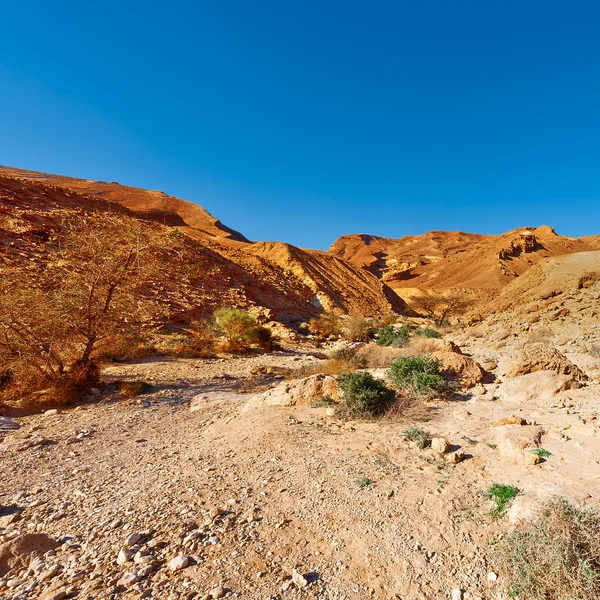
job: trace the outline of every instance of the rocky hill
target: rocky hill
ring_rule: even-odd
[[[446,290],[450,288],[470,289],[484,295],[502,288],[543,259],[578,252],[600,249],[600,236],[576,238],[558,235],[552,227],[542,226],[535,228],[519,228],[497,236],[454,232],[433,231],[419,236],[409,236],[396,239],[362,235],[348,235],[340,238],[330,247],[330,252],[368,270],[403,296],[408,296],[414,290]]]
[[[201,207],[165,194],[106,183],[0,168],[0,237],[6,245],[23,254],[44,252],[32,242],[45,237],[64,211],[108,210],[118,212],[129,218],[147,220],[149,228],[175,228],[186,235],[186,246],[196,266],[201,265],[204,276],[192,284],[175,278],[161,283],[165,289],[164,300],[168,302],[171,318],[184,321],[192,313],[205,314],[224,304],[252,307],[272,318],[286,323],[306,319],[325,310],[370,316],[384,314],[404,308],[402,301],[373,275],[345,261],[322,252],[308,251],[284,245],[286,252],[264,252],[266,245],[249,243],[244,236],[224,226]]]

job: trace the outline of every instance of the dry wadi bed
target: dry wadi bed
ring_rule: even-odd
[[[582,504],[594,504],[600,496],[600,437],[597,432],[597,385],[592,378],[584,387],[517,401],[498,383],[481,384],[457,400],[432,402],[427,408],[428,420],[418,425],[465,451],[465,461],[449,465],[431,449],[421,450],[402,438],[409,421],[348,422],[326,415],[326,408],[266,406],[241,411],[255,389],[277,383],[278,373],[316,359],[292,352],[223,360],[150,360],[134,365],[114,365],[105,371],[105,380],[144,380],[153,385],[148,395],[123,400],[108,388],[82,406],[52,414],[15,417],[19,429],[6,432],[1,451],[0,518],[0,593],[1,599],[124,598],[293,598],[504,599],[503,580],[496,573],[491,549],[510,526],[527,515],[536,499],[560,494]],[[512,484],[522,490],[509,515],[494,520],[483,493],[493,483]],[[542,463],[532,465],[527,452],[538,445],[552,453]],[[522,418],[524,424],[494,425],[508,417]],[[464,341],[476,354],[480,340]],[[193,397],[208,398],[189,410]],[[41,554],[30,563],[28,557],[36,548]]]

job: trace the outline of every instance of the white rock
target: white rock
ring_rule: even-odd
[[[306,578],[296,570],[293,570],[292,575],[292,580],[295,585],[299,588],[303,588],[307,586],[308,582]]]
[[[136,544],[141,538],[141,534],[135,532],[130,534],[124,543],[125,548],[126,547],[130,547]]]
[[[139,577],[136,571],[129,571],[124,574],[117,582],[117,586],[126,588],[133,585],[139,581]]]
[[[463,598],[463,594],[462,590],[458,589],[459,588],[454,588],[451,593],[452,600],[462,600]]]
[[[132,560],[132,554],[129,550],[125,549],[121,549],[118,554],[117,560],[117,564],[121,565]]]
[[[169,570],[174,572],[183,569],[187,567],[189,563],[188,557],[183,555],[179,555],[170,560],[167,566]]]

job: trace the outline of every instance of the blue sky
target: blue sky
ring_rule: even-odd
[[[344,233],[367,233],[396,237],[438,229],[497,233],[520,226],[549,224],[565,235],[600,234],[600,4],[592,2],[446,0],[415,2],[252,1],[172,2],[106,0],[102,2],[3,0],[0,45],[0,164],[156,189],[199,203],[231,227],[256,240],[282,240],[304,247],[325,248]]]

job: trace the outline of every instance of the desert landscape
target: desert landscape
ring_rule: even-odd
[[[363,233],[343,235],[326,252],[299,248],[283,242],[251,241],[194,204],[162,192],[0,166],[0,600],[242,598],[247,599],[592,600],[600,594],[600,236],[566,237],[550,225],[524,226],[500,235],[436,231],[417,236],[385,238]]]

